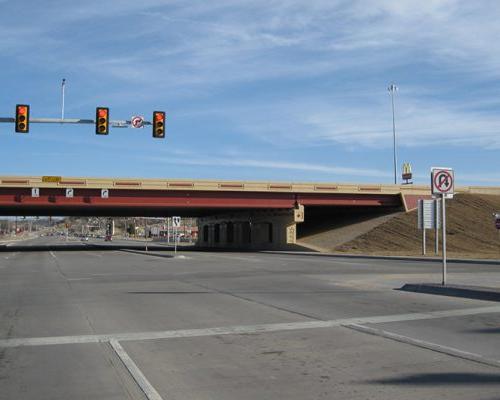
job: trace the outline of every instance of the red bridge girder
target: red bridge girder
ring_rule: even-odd
[[[102,198],[100,189],[74,188],[74,197],[66,197],[65,188],[41,188],[39,197],[31,197],[31,188],[0,188],[0,215],[103,215],[164,216],[169,210],[185,215],[210,215],[216,212],[247,209],[291,209],[298,203],[307,206],[388,206],[395,207],[403,205],[399,195],[374,194],[304,193],[226,191],[152,190],[109,189],[109,198]]]

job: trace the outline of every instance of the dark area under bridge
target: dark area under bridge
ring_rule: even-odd
[[[73,197],[66,197],[65,188],[40,188],[39,197],[32,197],[30,188],[0,188],[0,215],[9,216],[127,216],[162,217],[176,215],[190,217],[210,216],[239,211],[293,209],[298,203],[306,208],[306,216],[322,214],[333,208],[348,208],[352,211],[364,209],[368,210],[384,208],[403,208],[401,195],[395,194],[312,193],[268,192],[233,191],[157,190],[109,189],[109,198],[102,198],[100,189],[82,188],[74,188]]]

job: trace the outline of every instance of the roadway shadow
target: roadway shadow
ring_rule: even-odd
[[[149,252],[150,248],[148,245],[148,251],[144,251],[144,246],[142,246],[142,250],[138,250],[127,248],[115,247],[115,249],[113,250],[124,252],[143,255],[153,256],[163,258],[175,258],[175,256],[171,254],[162,254],[154,253],[150,251]],[[168,249],[162,249],[163,251]],[[170,249],[167,250],[171,251]]]
[[[420,373],[422,374],[403,375],[398,377],[368,381],[367,383],[372,384],[399,385],[434,386],[451,385],[476,385],[491,384],[500,385],[500,374],[482,373]]]
[[[35,252],[58,251],[121,251],[119,250],[128,251],[135,251],[139,252],[145,248],[145,244],[131,244],[133,245],[125,244],[124,245],[118,244],[98,244],[76,243],[70,244],[55,244],[33,245],[12,245],[8,246],[4,245],[0,245],[0,252]],[[161,251],[173,251],[173,248],[155,245],[148,245],[148,250]],[[179,250],[186,250],[183,248]]]
[[[145,243],[124,244],[108,243],[62,243],[60,244],[26,245],[13,244],[8,246],[6,245],[0,245],[0,252],[33,252],[56,251],[120,251],[142,251],[145,247]],[[229,252],[256,253],[262,251],[271,250],[266,248],[251,248],[253,249],[243,248],[206,247],[202,246],[190,245],[188,246],[177,246],[178,251],[187,252],[211,252],[215,253],[222,252]],[[160,252],[174,252],[174,246],[159,245],[151,243],[147,243],[148,250]],[[286,246],[278,251],[305,251],[312,254],[316,252],[297,245]]]
[[[465,333],[471,333],[490,334],[500,334],[500,327],[496,327],[494,328],[488,328],[474,329],[463,331]]]

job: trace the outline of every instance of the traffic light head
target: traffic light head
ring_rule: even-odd
[[[24,133],[28,133],[29,131],[29,109],[30,109],[29,105],[18,104],[16,107],[15,130],[17,132]]]
[[[154,111],[153,114],[153,119],[152,123],[153,127],[153,137],[156,138],[164,138],[165,136],[165,112],[159,111]]]
[[[96,110],[96,117],[95,122],[96,130],[96,134],[107,135],[109,132],[109,108],[101,107],[97,107]]]

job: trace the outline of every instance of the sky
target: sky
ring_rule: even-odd
[[[18,102],[31,105],[31,118],[58,118],[61,114],[61,79],[66,78],[65,117],[93,119],[97,105],[109,107],[111,120],[126,120],[137,114],[151,120],[154,109],[167,113],[166,139],[153,139],[150,126],[143,129],[111,128],[109,136],[97,136],[93,125],[31,124],[29,134],[16,134],[12,123],[0,123],[2,150],[0,175],[40,175],[143,178],[393,183],[393,142],[391,96],[387,89],[392,82],[399,88],[394,98],[399,182],[403,161],[412,164],[415,183],[428,183],[431,166],[454,167],[457,185],[500,185],[500,1],[427,0],[423,2],[396,0],[201,0],[106,0],[66,1],[0,0],[0,69],[2,84],[0,91],[0,117],[13,117]]]

